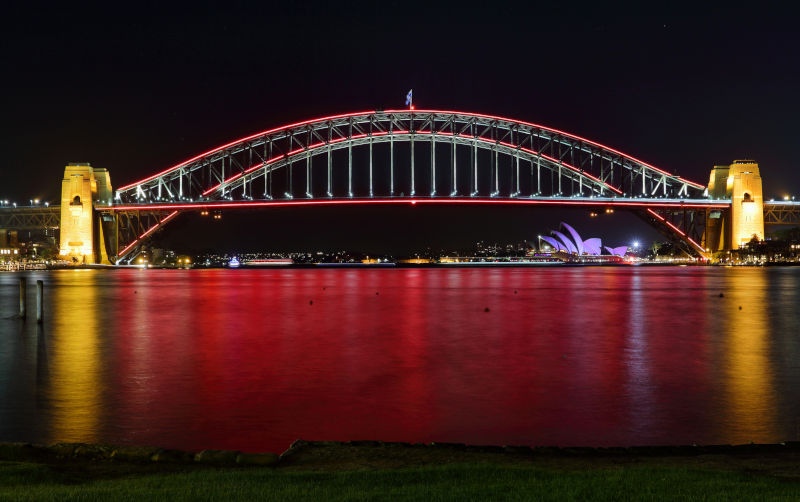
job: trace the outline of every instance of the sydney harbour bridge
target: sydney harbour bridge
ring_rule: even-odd
[[[406,109],[350,113],[304,121],[264,131],[231,142],[112,191],[108,171],[83,164],[68,164],[62,184],[62,200],[59,208],[0,208],[0,228],[23,228],[59,224],[61,229],[61,253],[88,262],[124,263],[135,257],[151,236],[185,211],[206,213],[241,208],[383,204],[440,204],[517,205],[627,209],[681,246],[689,255],[706,258],[716,251],[734,249],[753,236],[763,240],[763,224],[798,224],[800,208],[795,202],[763,202],[760,175],[755,161],[736,161],[732,166],[715,166],[708,186],[683,178],[620,151],[569,133],[518,120],[467,112]]]

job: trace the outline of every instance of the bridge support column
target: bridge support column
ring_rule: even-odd
[[[100,251],[105,244],[102,239],[101,224],[97,224],[97,216],[94,209],[96,203],[107,204],[112,203],[112,191],[108,170],[101,168],[93,168],[89,163],[71,163],[66,166],[62,186],[60,244],[60,255],[79,263],[97,263],[102,259]]]
[[[708,188],[710,199],[731,199],[731,209],[727,211],[717,210],[708,212],[704,247],[712,252],[738,249],[754,238],[764,240],[764,224],[762,184],[758,164],[751,160],[736,160],[729,166],[714,166],[711,172]]]

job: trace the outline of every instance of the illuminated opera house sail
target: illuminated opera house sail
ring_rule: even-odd
[[[556,251],[572,255],[585,256],[601,256],[603,247],[600,238],[591,238],[583,240],[576,230],[565,222],[561,222],[560,230],[552,230],[550,236],[540,236],[540,239]],[[613,247],[604,246],[609,255],[620,257],[624,257],[628,249],[627,246]]]

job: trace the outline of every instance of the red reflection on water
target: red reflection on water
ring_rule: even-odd
[[[116,272],[103,304],[113,313],[114,329],[110,332],[102,436],[110,442],[156,445],[186,449],[225,448],[253,451],[282,451],[295,439],[468,442],[473,444],[608,445],[733,442],[730,425],[720,426],[715,405],[726,382],[720,380],[719,364],[725,363],[729,371],[763,371],[764,360],[747,359],[748,368],[734,367],[741,358],[729,357],[716,318],[721,301],[709,295],[709,276],[681,269],[562,268],[558,269],[467,269],[328,270],[324,269],[149,271]],[[755,438],[748,429],[735,431],[754,441],[777,433],[767,427]],[[767,375],[745,389],[750,393],[770,384]]]

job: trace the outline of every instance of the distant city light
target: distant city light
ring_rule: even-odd
[[[634,241],[633,243],[633,247],[636,248],[640,247],[639,246],[639,242],[638,241]]]

